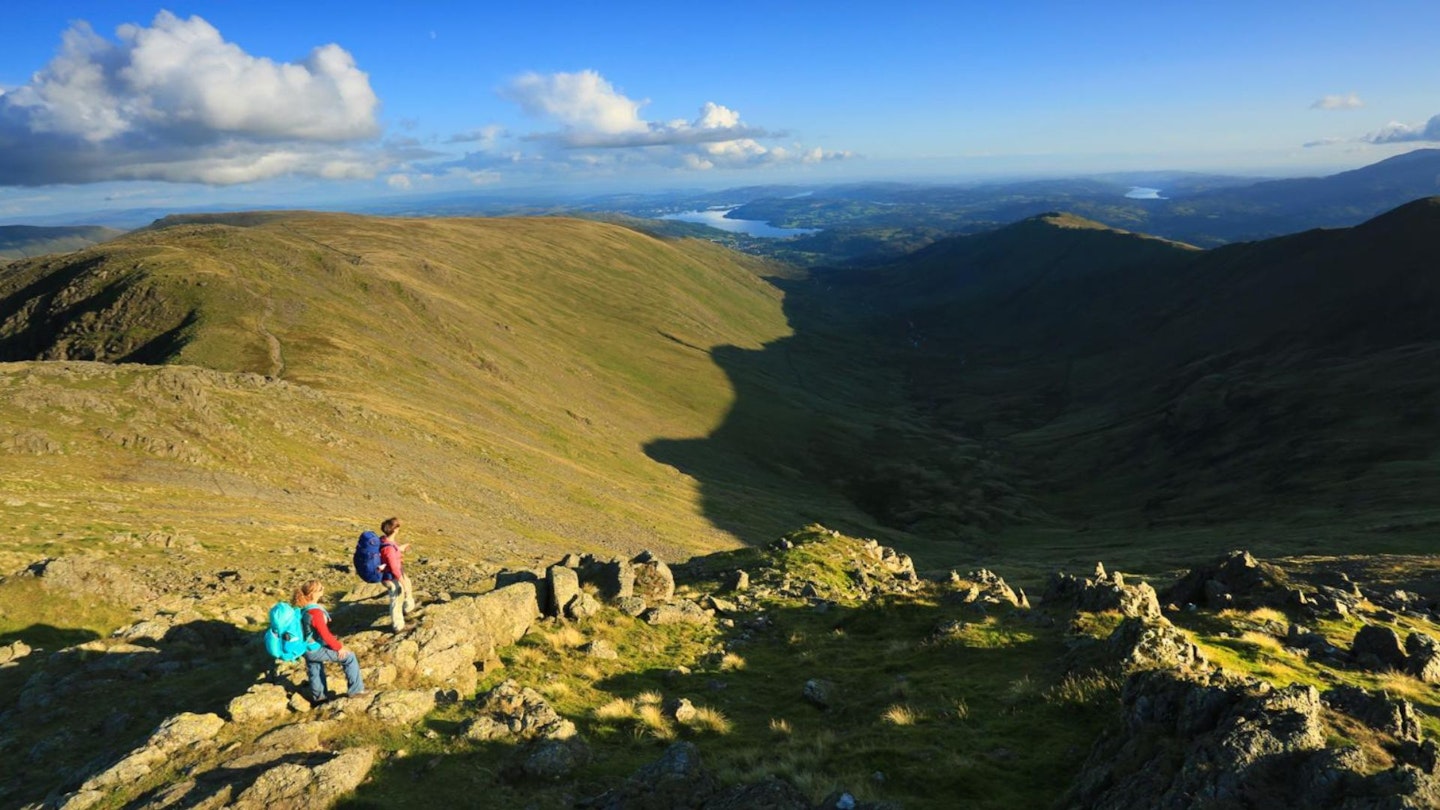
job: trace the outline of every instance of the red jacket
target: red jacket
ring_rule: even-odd
[[[337,652],[344,647],[328,626],[328,618],[326,612],[321,608],[317,606],[306,609],[308,622],[315,637],[325,646]]]
[[[387,539],[382,541],[380,549],[381,563],[385,566],[382,579],[398,579],[403,575],[402,554],[398,546]]]

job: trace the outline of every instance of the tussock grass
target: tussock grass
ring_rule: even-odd
[[[733,723],[720,710],[707,706],[697,706],[695,715],[683,725],[695,732],[723,735],[730,734],[733,728]]]
[[[718,666],[719,670],[723,672],[731,672],[746,669],[747,663],[744,657],[734,652],[726,652],[722,657]]]
[[[551,631],[541,633],[542,637],[553,650],[562,651],[573,649],[583,645],[589,640],[579,628],[569,624],[564,624]]]
[[[667,718],[659,705],[647,703],[642,703],[637,708],[635,717],[634,732],[637,737],[652,737],[659,740],[669,741],[677,738],[677,731],[671,721]]]
[[[783,718],[770,718],[768,726],[772,737],[778,739],[788,739],[795,733],[792,724],[787,720]]]
[[[886,722],[895,726],[912,726],[918,723],[922,717],[911,707],[903,704],[896,704],[889,707],[882,713],[881,718]]]

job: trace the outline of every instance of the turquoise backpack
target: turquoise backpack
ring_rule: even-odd
[[[308,651],[319,646],[318,642],[309,639],[302,624],[302,610],[296,608],[287,601],[282,601],[275,604],[269,612],[269,627],[264,634],[264,642],[267,651],[272,658],[282,661],[292,661],[298,659]]]

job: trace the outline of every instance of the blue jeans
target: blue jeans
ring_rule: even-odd
[[[347,682],[347,693],[352,695],[365,691],[357,656],[348,651],[346,657],[342,659],[339,653],[326,647],[322,646],[304,653],[304,659],[307,665],[312,703],[326,699],[328,688],[325,667],[325,663],[340,663],[344,670]]]

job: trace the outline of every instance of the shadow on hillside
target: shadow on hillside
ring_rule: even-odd
[[[0,671],[0,714],[7,718],[6,758],[13,764],[0,784],[0,796],[5,804],[43,801],[50,793],[74,790],[87,778],[119,760],[147,739],[163,720],[179,712],[224,713],[228,702],[254,684],[271,665],[255,637],[223,621],[196,620],[167,626],[133,625],[129,634],[105,643],[94,632],[57,629],[42,625],[19,631],[34,638],[73,639],[75,643],[38,650]]]
[[[699,482],[704,514],[715,527],[759,547],[792,530],[814,522],[864,534],[874,534],[875,522],[833,485],[850,476],[846,466],[873,425],[885,418],[873,405],[893,383],[853,335],[844,335],[833,328],[846,315],[826,298],[823,284],[806,280],[774,281],[785,293],[785,312],[794,335],[767,343],[760,351],[722,345],[710,351],[711,359],[729,376],[735,399],[723,423],[703,439],[663,439],[648,443],[643,449],[651,459],[669,466]]]
[[[40,651],[47,649],[55,650],[91,641],[100,638],[99,634],[91,630],[76,628],[63,628],[48,624],[36,623],[22,629],[0,634],[0,645],[9,645],[18,641]]]

